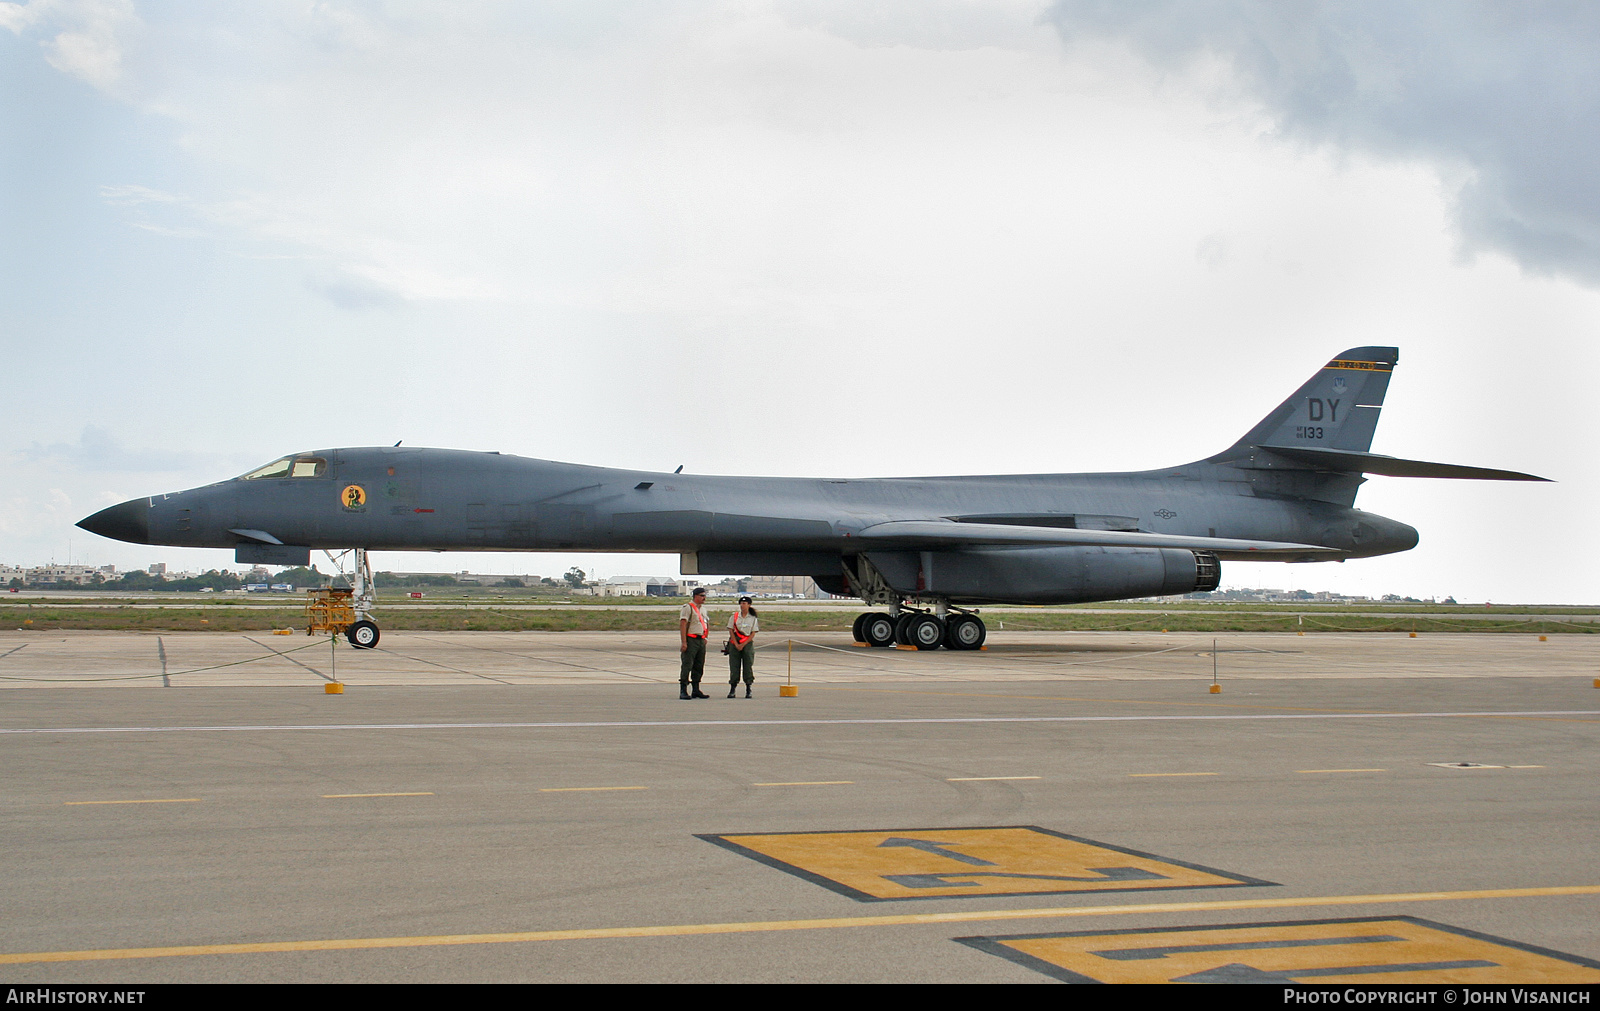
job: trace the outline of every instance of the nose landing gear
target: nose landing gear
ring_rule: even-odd
[[[357,648],[369,649],[376,647],[380,637],[380,630],[374,622],[363,618],[351,624],[344,632],[351,645]]]
[[[354,571],[351,577],[352,586],[348,588],[335,587],[310,591],[307,607],[308,635],[343,633],[352,647],[360,649],[376,648],[380,638],[380,629],[372,617],[374,606],[374,582],[366,549],[355,548],[354,553]],[[338,570],[342,571],[342,554],[337,558],[330,553],[325,552]]]

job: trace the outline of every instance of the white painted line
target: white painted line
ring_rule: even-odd
[[[1041,778],[1040,776],[992,776],[990,777],[958,777],[946,778],[948,782],[993,781],[1028,780],[1037,780]]]
[[[753,783],[752,785],[760,787],[795,786],[838,785],[855,785],[854,781],[800,781],[798,782],[763,782]]]
[[[1347,768],[1343,769],[1319,769],[1297,770],[1295,771],[1300,774],[1354,773],[1384,772],[1388,770],[1381,768]]]
[[[156,804],[201,802],[201,798],[174,798],[170,799],[105,800],[89,801],[63,802],[64,806],[120,805],[137,804]]]

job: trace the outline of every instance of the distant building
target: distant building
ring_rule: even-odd
[[[161,563],[157,562],[150,565],[147,570],[151,575],[164,575],[167,571],[167,567],[166,563]]]
[[[22,578],[24,583],[31,585],[56,584],[90,585],[116,578],[116,568],[110,565],[99,567],[76,565],[53,564],[24,570]]]
[[[747,592],[753,595],[817,598],[819,591],[813,579],[808,576],[751,576],[741,581],[746,584]]]
[[[665,577],[618,576],[607,578],[595,588],[598,595],[605,596],[676,596],[679,592],[678,581]]]

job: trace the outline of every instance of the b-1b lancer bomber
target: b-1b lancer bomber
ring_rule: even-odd
[[[1220,561],[1339,561],[1409,550],[1419,541],[1414,527],[1352,507],[1364,475],[1540,481],[1529,474],[1394,458],[1369,451],[1398,350],[1364,346],[1341,353],[1232,446],[1206,459],[1166,469],[1123,473],[856,479],[814,479],[710,476],[611,469],[482,452],[394,447],[333,449],[287,456],[229,481],[120,503],[82,520],[78,526],[107,537],[143,544],[234,549],[239,563],[305,565],[312,549],[355,550],[356,621],[346,632],[353,645],[372,647],[380,634],[371,614],[369,550],[676,552],[685,575],[809,575],[828,593],[859,598],[870,608],[853,625],[858,642],[972,651],[987,638],[975,604],[1092,602],[1212,590],[1219,585]]]

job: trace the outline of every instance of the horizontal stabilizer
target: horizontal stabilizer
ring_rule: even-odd
[[[1520,481],[1550,481],[1545,478],[1518,472],[1403,459],[1377,454],[1305,447],[1261,447],[1274,455],[1299,462],[1315,465],[1317,469],[1345,473],[1362,473],[1404,477]]]
[[[861,530],[857,536],[863,540],[882,542],[884,547],[925,548],[958,548],[968,546],[1023,545],[1048,546],[1099,546],[1185,549],[1211,552],[1230,560],[1340,555],[1339,549],[1288,542],[1262,541],[1129,531],[1072,529],[934,520],[899,520],[876,524]]]

